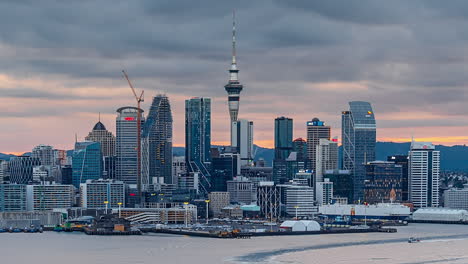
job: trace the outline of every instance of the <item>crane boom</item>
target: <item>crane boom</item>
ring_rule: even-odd
[[[122,70],[122,72],[128,83],[134,95],[136,100],[140,102],[143,102],[144,101],[143,97],[144,95],[144,91],[143,89],[139,97],[137,95],[135,89],[132,84],[126,72],[124,71],[126,70]]]

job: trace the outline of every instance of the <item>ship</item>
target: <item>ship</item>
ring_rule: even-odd
[[[324,205],[319,207],[319,214],[332,218],[347,216],[351,217],[353,219],[362,219],[391,220],[407,220],[411,213],[410,207],[402,204],[396,203],[379,203],[374,205],[363,205],[361,204],[357,205],[353,204],[343,205],[342,204]]]

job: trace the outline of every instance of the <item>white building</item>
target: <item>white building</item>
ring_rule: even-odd
[[[439,185],[440,163],[440,152],[435,150],[433,143],[421,142],[416,142],[412,141],[411,148],[409,152],[409,197],[415,208],[434,207],[439,207]]]
[[[55,165],[54,154],[54,150],[52,146],[44,145],[41,144],[33,148],[31,156],[34,158],[39,158],[41,165],[48,166],[50,166]]]
[[[60,208],[68,208],[73,207],[75,199],[75,189],[73,185],[27,185],[26,189],[27,209],[29,211],[35,211],[50,210]]]
[[[314,190],[312,187],[300,185],[291,185],[286,187],[286,213],[290,216],[296,217],[294,216],[300,217],[311,216],[318,211],[318,207],[314,203]]]
[[[319,205],[330,204],[332,203],[333,197],[333,182],[330,182],[328,178],[325,178],[323,182],[317,182],[316,191],[316,198]]]
[[[106,201],[108,208],[118,208],[120,202],[123,207],[125,204],[125,185],[122,181],[112,180],[101,180],[88,180],[84,183],[80,184],[80,199],[81,207],[86,208],[98,209],[101,208],[106,208]]]
[[[232,123],[231,140],[231,146],[236,147],[240,156],[241,162],[241,166],[247,165],[253,163],[253,122],[244,119],[240,119]]]
[[[454,209],[461,209],[468,210],[468,184],[467,186],[466,184],[464,189],[450,189],[445,191],[444,194],[444,207]]]
[[[49,175],[49,171],[46,166],[40,165],[42,166],[39,166],[33,167],[33,182],[38,183],[46,181]]]
[[[323,176],[326,170],[334,170],[338,168],[338,144],[337,140],[331,140],[320,138],[319,143],[316,148],[316,182],[323,182]]]

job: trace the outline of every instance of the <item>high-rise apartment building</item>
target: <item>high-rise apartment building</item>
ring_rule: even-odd
[[[253,161],[253,122],[243,119],[232,122],[231,141],[231,145],[237,149],[237,153],[239,153],[240,157],[241,166],[250,165]]]
[[[208,166],[211,160],[210,150],[211,146],[211,98],[192,98],[185,101],[185,153],[188,172],[200,172],[200,191],[206,194],[209,192],[211,186],[210,179],[210,175]]]
[[[154,179],[158,179],[163,178],[166,184],[173,184],[172,169],[172,134],[173,122],[170,103],[168,97],[165,95],[156,95],[153,99],[145,124],[142,130],[142,174],[143,182],[152,184]]]
[[[54,154],[54,150],[52,146],[44,145],[41,144],[33,148],[31,155],[31,157],[36,158],[40,160],[41,165],[47,166],[51,166],[55,165]]]
[[[432,207],[439,207],[439,187],[440,165],[440,152],[435,150],[435,146],[431,143],[425,142],[416,142],[412,141],[411,148],[409,152],[409,198],[415,208]]]
[[[316,170],[316,164],[317,146],[319,145],[320,139],[330,140],[331,130],[330,126],[325,126],[324,122],[319,120],[318,118],[313,118],[312,121],[307,122],[307,152],[309,160],[308,165],[308,170],[309,169],[315,172]]]
[[[350,110],[342,112],[342,168],[351,172],[353,178],[354,192],[353,201],[363,201],[364,197],[364,184],[366,172],[365,169],[365,164],[370,161],[375,161],[376,131],[376,125],[374,113],[370,103],[359,101],[349,102]]]
[[[22,155],[24,156],[19,156],[11,158],[8,164],[10,176],[10,182],[20,184],[27,184],[33,181],[33,168],[40,165],[41,163],[39,158],[28,156]]]
[[[79,188],[80,183],[84,183],[89,179],[98,179],[102,177],[102,157],[100,143],[98,142],[90,142],[87,141],[83,142],[75,142],[75,148],[73,152],[72,169],[72,182],[75,187]]]
[[[138,172],[137,174],[138,166],[138,157],[137,153],[138,139],[137,122],[138,114],[140,114],[141,126],[143,126],[144,122],[143,110],[133,107],[128,106],[126,107],[122,107],[117,110],[116,125],[116,154],[117,158],[116,163],[116,178],[127,184],[138,184]]]
[[[316,147],[316,154],[315,156],[316,160],[315,164],[316,182],[323,182],[323,174],[328,170],[334,170],[338,169],[338,143],[339,142],[321,138],[323,139],[319,139],[319,143]]]
[[[99,142],[101,147],[101,150],[103,157],[115,156],[116,154],[116,138],[110,131],[109,132],[101,121],[98,121],[95,125],[92,130],[85,138],[86,141]]]

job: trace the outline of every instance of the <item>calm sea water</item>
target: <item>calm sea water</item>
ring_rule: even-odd
[[[274,237],[253,238],[248,240],[226,240],[167,235],[150,235],[123,237],[88,236],[80,233],[60,233],[48,232],[41,234],[0,234],[0,263],[42,263],[53,264],[58,263],[75,264],[110,263],[115,264],[126,263],[188,263],[192,264],[229,263],[392,263],[468,263],[468,226],[452,225],[413,224],[407,227],[399,228],[399,232],[394,234],[384,233],[325,235]],[[408,244],[407,240],[411,236],[422,237],[422,243]]]

